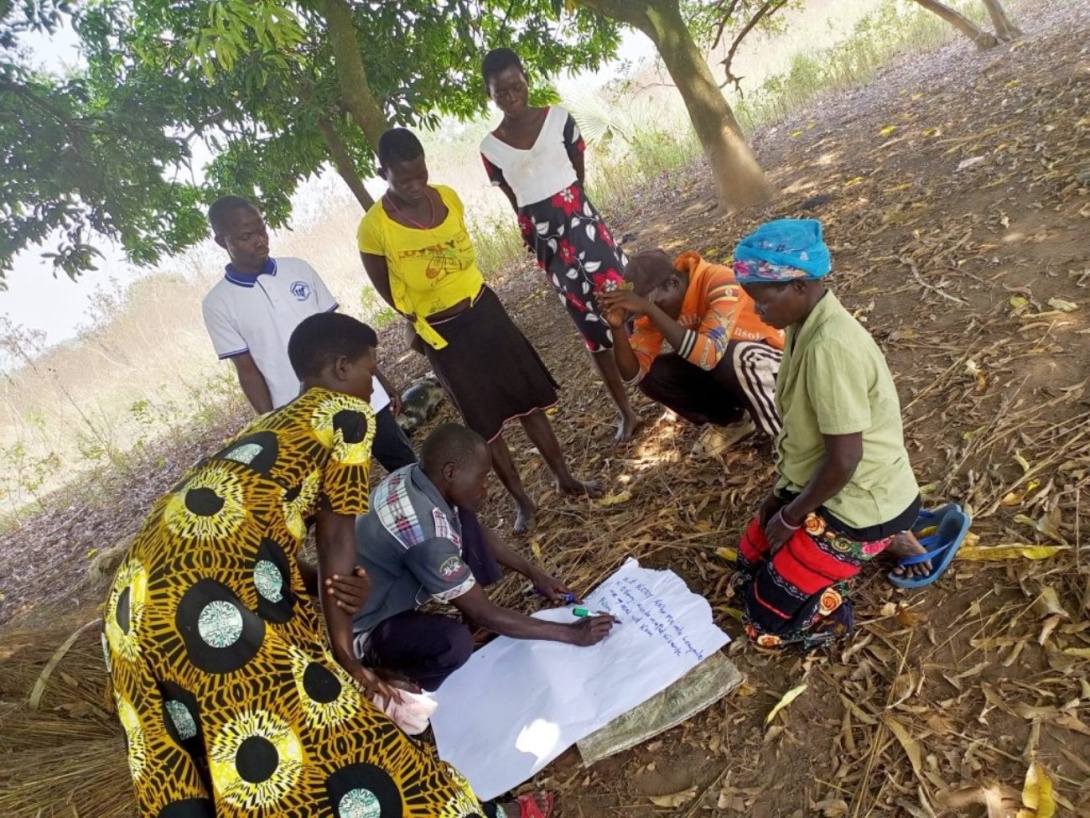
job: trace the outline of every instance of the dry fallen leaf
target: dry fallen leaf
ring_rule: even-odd
[[[877,724],[877,719],[864,711],[857,705],[842,694],[841,693],[840,699],[848,711],[859,721],[867,725],[872,726]]]
[[[908,757],[915,774],[920,777],[922,765],[922,752],[919,744],[911,735],[905,725],[887,713],[882,715],[882,721],[898,740]]]
[[[985,787],[981,786],[969,787],[941,794],[937,800],[944,809],[960,811],[954,814],[962,815],[965,807],[972,805],[983,805],[987,811],[987,818],[1013,818],[1021,802],[1017,794],[1009,788],[997,783]]]
[[[743,614],[740,609],[725,605],[719,605],[713,609],[718,613],[730,617],[738,622],[742,621]]]
[[[1078,304],[1059,298],[1049,298],[1047,304],[1054,309],[1066,312],[1074,311],[1078,309]]]
[[[1043,646],[1051,634],[1060,624],[1067,615],[1061,614],[1053,614],[1045,619],[1037,643]]]
[[[1050,511],[1042,516],[1036,523],[1037,530],[1047,536],[1051,539],[1062,544],[1066,544],[1066,541],[1060,529],[1063,520],[1061,508],[1057,505],[1052,507]]]
[[[1016,818],[1052,818],[1056,810],[1052,782],[1043,767],[1038,762],[1033,762],[1028,768],[1022,793],[1022,802],[1025,809],[1019,810]]]
[[[1066,729],[1075,732],[1085,735],[1090,736],[1090,728],[1081,722],[1076,716],[1065,713],[1052,720],[1053,723]]]
[[[667,808],[676,808],[686,803],[692,799],[696,793],[697,787],[693,786],[685,790],[666,795],[658,796],[649,796],[649,800],[656,806]]]
[[[975,561],[994,561],[1023,559],[1036,560],[1046,559],[1064,551],[1070,550],[1069,546],[1042,546],[1026,544],[1003,544],[995,546],[962,547],[956,555],[956,559]]]
[[[1042,590],[1038,597],[1033,602],[1031,607],[1034,613],[1040,618],[1056,615],[1069,618],[1068,614],[1061,604],[1056,590],[1050,586],[1046,586]]]
[[[825,818],[839,818],[847,814],[849,809],[847,802],[842,799],[825,799],[825,800],[811,804],[811,810],[818,812]]]
[[[803,692],[807,689],[808,685],[804,683],[787,691],[766,717],[766,724],[771,723],[774,718],[778,713],[789,705]]]
[[[626,489],[616,494],[604,496],[595,501],[596,505],[603,506],[607,506],[619,504],[627,502],[631,499],[632,495],[630,491]]]
[[[1015,460],[1023,470],[1023,473],[1028,473],[1032,467],[1028,460],[1018,452],[1015,452],[1013,456]]]
[[[1017,702],[1010,706],[1010,711],[1022,718],[1028,720],[1045,720],[1056,717],[1059,711],[1055,707],[1045,706],[1035,706],[1029,705],[1023,702]]]
[[[956,171],[964,170],[975,166],[985,161],[985,156],[975,156],[961,161],[956,168]]]

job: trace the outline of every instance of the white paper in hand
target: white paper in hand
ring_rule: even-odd
[[[659,692],[730,641],[728,636],[713,624],[709,602],[690,591],[674,572],[643,569],[631,558],[583,602],[582,607],[612,613],[620,622],[602,643],[585,648],[552,642],[498,638],[480,650],[434,694],[440,705],[431,719],[440,756],[466,776],[479,798],[489,800],[526,781],[574,743]],[[574,621],[570,606],[537,613],[538,618],[568,623]]]

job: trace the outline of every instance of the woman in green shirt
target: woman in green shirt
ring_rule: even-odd
[[[852,633],[853,623],[849,586],[864,564],[884,550],[902,557],[927,553],[913,538],[896,536],[911,529],[920,509],[920,494],[904,444],[899,401],[886,361],[873,339],[821,282],[832,266],[819,221],[786,219],[769,222],[741,242],[735,252],[734,271],[738,281],[753,299],[758,316],[772,327],[786,330],[786,345],[776,384],[776,406],[784,425],[774,445],[778,479],[742,538],[734,589],[743,599],[744,624],[750,637],[764,647],[798,644],[808,648]],[[926,560],[898,570],[909,575],[928,575],[931,563]]]

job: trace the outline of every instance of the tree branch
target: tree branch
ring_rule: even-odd
[[[766,0],[761,7],[757,10],[749,21],[736,36],[725,58],[721,63],[724,67],[726,82],[733,83],[737,92],[742,95],[740,84],[744,77],[736,77],[732,72],[732,64],[738,48],[745,37],[764,19],[770,17],[785,6],[788,0]]]
[[[340,84],[341,96],[348,112],[364,133],[373,150],[377,150],[379,138],[389,125],[382,106],[370,88],[357,40],[357,29],[351,8],[345,0],[317,0],[317,8],[325,21],[327,32],[333,52],[334,64]]]
[[[721,9],[719,25],[712,46],[713,49],[718,46],[722,38],[723,32],[733,16],[741,0],[726,0],[717,4],[717,7]],[[724,9],[724,2],[726,5]]]
[[[226,118],[226,111],[220,110],[212,113],[197,122],[187,135],[181,139],[187,144],[199,136],[203,136],[204,131],[208,126],[218,124]]]
[[[374,201],[368,192],[357,172],[353,161],[344,142],[329,119],[321,116],[317,121],[317,125],[328,148],[336,169],[339,174],[351,190],[364,210],[368,210],[374,205]]]
[[[919,5],[935,14],[957,29],[968,38],[973,41],[980,50],[986,50],[998,46],[998,40],[994,35],[977,27],[975,23],[954,9],[937,0],[913,0]]]

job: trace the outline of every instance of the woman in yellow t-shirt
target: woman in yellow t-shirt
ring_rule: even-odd
[[[397,127],[384,133],[379,142],[380,175],[388,182],[388,191],[366,214],[358,229],[358,245],[367,275],[382,298],[410,322],[435,373],[469,427],[488,440],[495,472],[517,504],[516,534],[530,529],[537,508],[521,481],[502,434],[505,423],[517,418],[553,473],[559,490],[569,494],[598,494],[599,485],[573,478],[545,410],[555,404],[557,385],[533,347],[511,320],[494,292],[485,285],[465,223],[462,202],[450,187],[429,185],[423,146],[409,130]]]

